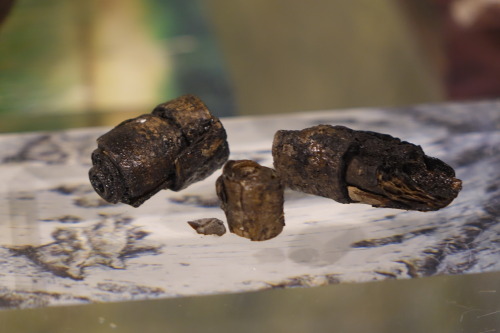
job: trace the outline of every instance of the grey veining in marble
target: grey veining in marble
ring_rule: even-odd
[[[107,130],[103,128],[83,129],[49,133],[9,134],[0,137],[0,308],[15,308],[248,291],[263,289],[419,277],[440,274],[463,274],[500,270],[500,102],[481,102],[460,104],[427,105],[398,109],[362,109],[314,112],[276,116],[223,119],[228,135],[232,159],[252,159],[266,166],[272,166],[271,146],[274,133],[280,129],[300,129],[322,123],[344,125],[355,129],[383,132],[422,146],[427,155],[438,157],[454,167],[463,184],[463,190],[451,205],[439,211],[427,213],[374,208],[359,204],[343,205],[328,199],[287,191],[285,202],[285,230],[277,237],[265,242],[253,242],[230,233],[220,236],[199,234],[186,222],[204,218],[215,218],[226,221],[215,193],[215,180],[221,172],[180,192],[162,191],[139,208],[107,204],[94,193],[87,179],[91,152],[95,147],[95,139]]]

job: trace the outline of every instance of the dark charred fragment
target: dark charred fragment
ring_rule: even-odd
[[[216,218],[204,218],[200,219],[186,222],[199,234],[208,235],[214,235],[221,236],[226,233],[226,229],[223,222]]]
[[[218,118],[212,115],[204,103],[198,97],[186,95],[157,106],[152,112],[123,122],[97,140],[98,147],[92,154],[93,167],[89,170],[89,177],[92,185],[97,193],[108,202],[115,203],[121,202],[137,207],[162,189],[181,190],[198,181],[205,179],[226,162],[229,154],[226,132]]]
[[[283,208],[284,200],[284,188],[274,169],[261,166],[252,160],[237,160],[226,163],[222,174],[218,179],[216,185],[217,193],[221,201],[221,207],[225,212],[230,232],[254,241],[260,241],[270,239],[280,234],[285,224]]]
[[[431,211],[445,207],[456,197],[461,189],[461,181],[455,177],[455,172],[450,166],[438,159],[425,155],[421,147],[384,134],[366,131],[356,131],[343,126],[319,125],[299,131],[278,131],[275,135],[273,146],[274,167],[285,184],[292,189],[333,199],[342,203],[365,203],[377,207],[394,208],[408,210]]]

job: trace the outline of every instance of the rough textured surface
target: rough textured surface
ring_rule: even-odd
[[[254,241],[261,241],[273,238],[280,234],[285,224],[283,208],[284,202],[284,188],[274,169],[262,166],[251,160],[228,161],[223,169],[223,173],[218,179],[216,183],[217,194],[221,201],[221,208],[225,212],[230,232]]]
[[[279,236],[264,242],[252,242],[231,233],[218,238],[197,235],[186,222],[209,217],[225,220],[224,212],[219,208],[214,184],[221,170],[181,192],[161,191],[136,210],[125,204],[109,205],[97,195],[88,182],[87,172],[91,164],[89,157],[97,138],[109,129],[97,128],[48,133],[0,135],[0,304],[2,308],[31,307],[249,291],[264,289],[432,276],[438,274],[461,274],[500,271],[500,102],[463,104],[425,105],[396,110],[366,109],[329,112],[313,112],[293,115],[223,120],[231,145],[231,160],[252,159],[267,167],[272,166],[271,143],[277,130],[299,130],[320,124],[343,125],[354,129],[375,131],[420,144],[426,153],[449,163],[463,182],[463,189],[450,205],[437,211],[425,212],[375,208],[365,205],[342,205],[333,200],[289,190],[285,191],[286,227]],[[55,240],[53,234],[57,229],[78,230],[83,236],[103,221],[102,213],[115,222],[127,216],[131,221],[124,225],[128,235],[140,231],[141,239],[127,239],[138,251],[123,250],[124,237],[104,237],[121,259],[125,267],[96,263],[106,257],[102,244],[91,252],[70,261],[83,267],[80,280],[64,276],[24,255],[13,252],[12,248],[30,246],[34,249],[59,244],[65,249],[68,243]]]
[[[285,184],[292,189],[333,199],[342,203],[359,202],[369,204],[375,207],[394,208],[409,210],[429,211],[441,209],[449,204],[457,196],[462,184],[460,180],[455,178],[455,171],[450,166],[438,159],[425,155],[421,147],[384,134],[367,131],[356,131],[344,126],[318,125],[299,131],[280,130],[276,133],[273,143],[274,166]]]
[[[189,221],[188,220],[188,224],[199,234],[208,235],[214,235],[221,236],[226,233],[226,229],[224,225],[223,221],[216,218],[205,218],[197,220]]]
[[[218,118],[212,115],[202,101],[191,95],[186,95],[157,106],[152,113],[125,121],[97,139],[98,147],[92,154],[93,167],[89,170],[89,178],[96,192],[110,203],[122,202],[137,207],[164,188],[178,191],[198,181],[203,180],[224,164],[228,157],[229,151],[225,130]]]

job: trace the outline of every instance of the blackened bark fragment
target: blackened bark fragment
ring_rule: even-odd
[[[456,197],[461,189],[461,181],[455,177],[455,172],[450,166],[438,159],[426,156],[420,147],[385,134],[365,131],[356,131],[343,126],[319,125],[299,131],[278,131],[275,136],[273,146],[274,167],[285,184],[292,189],[333,199],[342,203],[350,203],[357,202],[369,204],[375,207],[381,207],[425,211],[437,210],[446,206]]]
[[[218,179],[216,185],[218,195],[221,200],[221,207],[226,214],[229,230],[238,235],[254,241],[260,241],[270,239],[280,234],[285,224],[283,208],[284,200],[284,188],[274,169],[264,167],[253,161],[247,160],[239,160],[226,163],[222,174]]]
[[[157,106],[151,114],[147,114],[123,122],[97,140],[98,147],[92,154],[93,167],[89,170],[89,177],[92,185],[97,193],[108,202],[115,203],[121,202],[137,207],[162,189],[180,190],[207,177],[224,164],[230,154],[225,131],[219,119],[211,114],[203,102],[193,95],[186,95]]]
[[[214,235],[221,236],[226,233],[226,229],[223,222],[216,218],[203,218],[198,220],[188,221],[188,223],[198,234],[209,235]]]
[[[185,146],[181,149],[180,153],[175,159],[175,175],[171,189],[175,191],[181,190],[195,182],[199,181],[208,177],[216,170],[223,166],[227,160],[229,155],[229,147],[227,141],[227,136],[223,126],[219,119],[211,114],[207,107],[198,97],[191,95],[186,95],[168,102],[161,104],[154,109],[152,114],[167,120],[176,125],[185,141]]]
[[[275,134],[272,151],[275,169],[286,185],[295,190],[330,198],[342,203],[348,203],[352,202],[348,195],[344,176],[345,172],[344,156],[349,153],[353,131],[345,127],[333,127],[325,125],[321,125],[299,131],[292,131],[280,130]]]

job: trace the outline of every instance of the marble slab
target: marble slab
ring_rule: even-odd
[[[271,145],[274,133],[280,129],[300,129],[319,124],[344,125],[355,129],[383,132],[422,146],[427,154],[441,159],[454,167],[463,184],[463,190],[450,206],[435,212],[420,212],[375,208],[360,204],[340,204],[331,200],[291,191],[285,193],[285,229],[277,238],[261,242],[253,242],[230,233],[220,236],[199,235],[186,222],[202,218],[225,218],[215,193],[215,181],[220,171],[180,192],[162,191],[137,209],[123,204],[111,205],[100,199],[90,186],[87,175],[96,138],[110,129],[106,128],[78,129],[58,132],[0,135],[0,287],[0,308],[5,309],[226,293],[356,282],[423,277],[441,274],[461,274],[500,271],[500,101],[471,103],[424,105],[395,109],[374,108],[312,112],[274,116],[226,118],[222,120],[227,131],[232,159],[250,159],[272,167]]]

